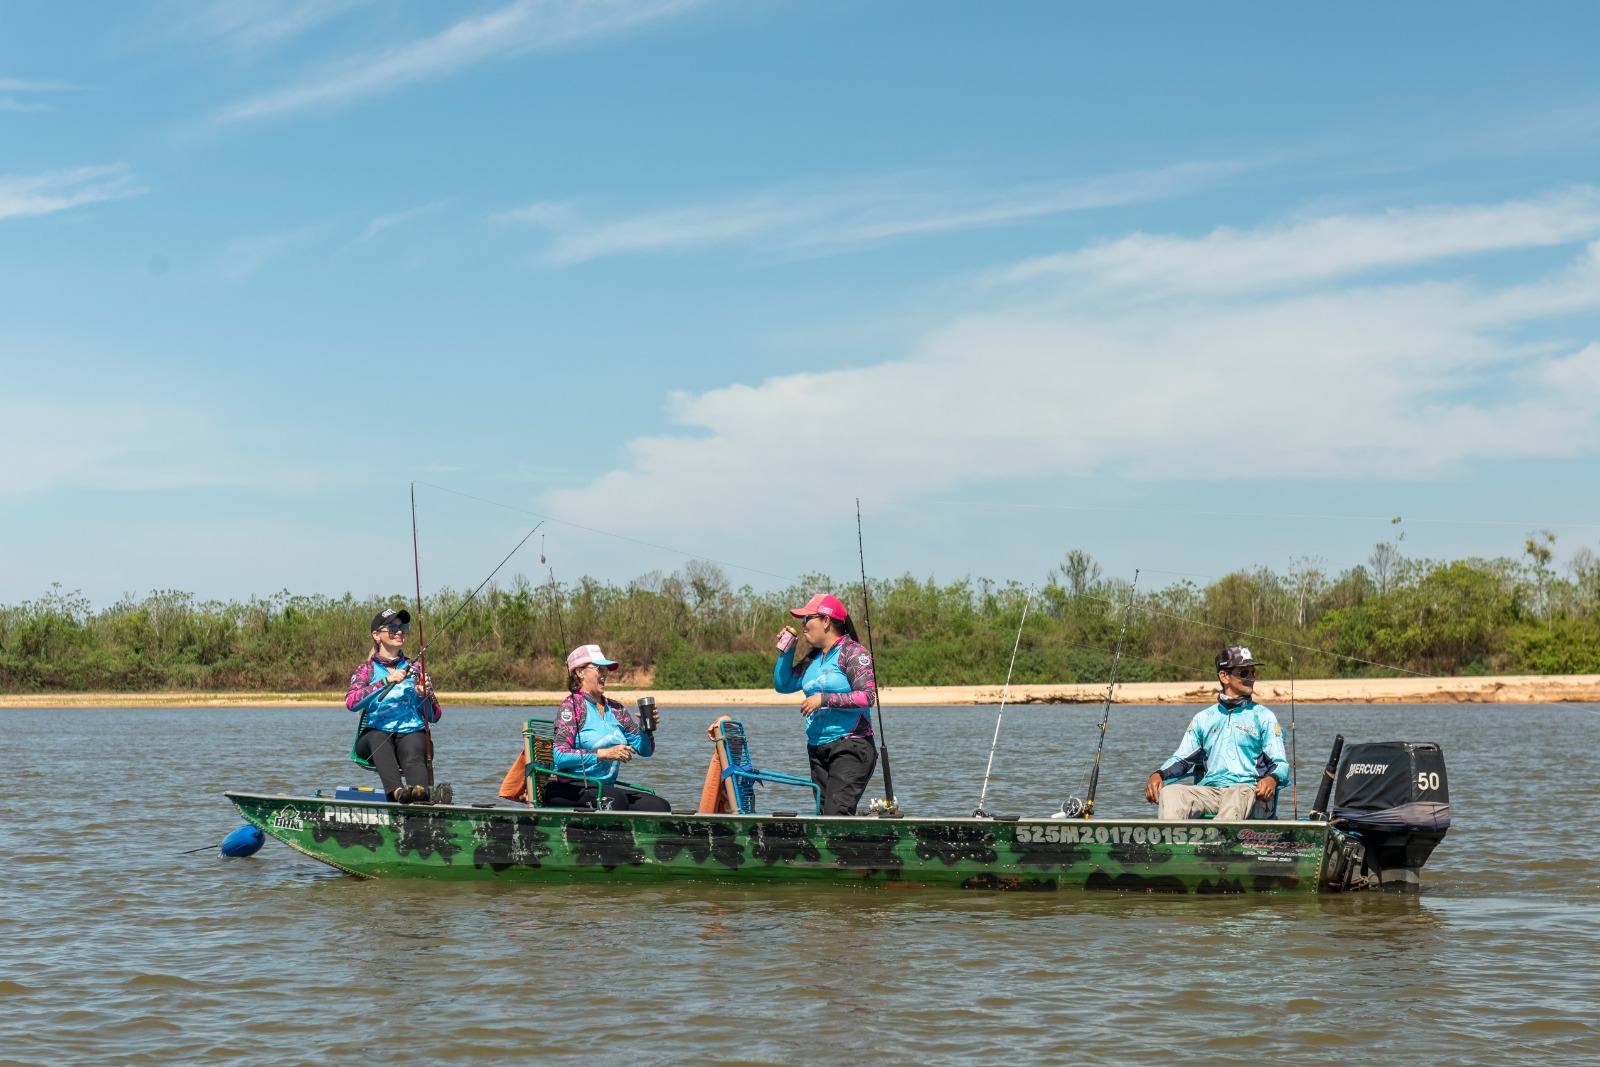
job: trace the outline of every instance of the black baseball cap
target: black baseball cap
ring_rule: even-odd
[[[412,618],[406,609],[385,608],[372,619],[371,631],[376,631],[394,623],[409,626]]]
[[[1241,667],[1258,665],[1258,661],[1253,657],[1250,648],[1243,646],[1227,646],[1217,654],[1215,662],[1217,671],[1229,670]]]

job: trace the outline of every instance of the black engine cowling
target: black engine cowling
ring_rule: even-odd
[[[1380,884],[1416,884],[1418,872],[1449,828],[1451,820],[1445,764],[1441,748],[1433,743],[1386,742],[1346,745],[1336,779],[1332,816],[1336,825],[1358,837],[1364,853],[1364,865]]]

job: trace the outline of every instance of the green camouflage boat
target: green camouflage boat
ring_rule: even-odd
[[[635,882],[682,879],[740,883],[792,882],[1004,890],[1106,890],[1180,894],[1307,893],[1372,888],[1416,890],[1421,868],[1451,825],[1442,751],[1435,744],[1394,742],[1345,746],[1340,736],[1324,771],[1311,819],[1249,821],[992,817],[922,818],[891,814],[839,817],[780,812],[753,815],[753,799],[738,805],[739,814],[683,814],[544,807],[514,803],[426,805],[355,799],[372,793],[341,788],[334,797],[226,793],[249,824],[306,855],[355,876],[520,882],[583,879]],[[547,720],[530,720],[530,737],[537,741]]]
[[[581,879],[636,882],[684,879],[739,883],[791,882],[1010,890],[1107,890],[1183,894],[1337,891],[1371,886],[1416,887],[1416,868],[1379,864],[1383,857],[1358,835],[1325,822],[1095,820],[662,814],[503,806],[409,805],[235,792],[226,794],[249,823],[306,855],[355,876],[520,882]]]

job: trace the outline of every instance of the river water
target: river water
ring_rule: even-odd
[[[1303,813],[1332,739],[1438,741],[1446,752],[1455,825],[1424,871],[1420,895],[1222,898],[673,884],[656,887],[456,885],[352,879],[272,842],[250,860],[180,852],[214,843],[240,824],[223,789],[298,792],[375,780],[346,760],[354,717],[332,709],[0,710],[13,771],[0,780],[0,834],[5,906],[0,916],[0,1064],[625,1062],[631,1064],[1372,1062],[1522,1064],[1599,1059],[1600,874],[1587,820],[1600,784],[1600,706],[1301,706],[1295,717]],[[913,814],[969,815],[977,803],[996,715],[995,708],[890,708],[887,725],[897,795]],[[986,807],[991,813],[1044,814],[1087,785],[1100,709],[1019,707],[1006,710]],[[459,801],[490,800],[520,745],[521,708],[450,708],[436,732],[440,778],[454,783]],[[1189,709],[1117,707],[1110,726],[1096,811],[1104,817],[1148,815],[1140,793],[1147,772],[1177,745]],[[659,756],[630,766],[628,775],[692,811],[710,749],[704,731],[718,711],[664,705]],[[758,767],[804,773],[800,720],[794,708],[741,709]]]

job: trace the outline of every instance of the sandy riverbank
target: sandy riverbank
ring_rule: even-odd
[[[1294,684],[1294,699],[1300,703],[1507,703],[1600,702],[1600,675],[1482,677],[1300,680]],[[343,693],[229,693],[149,692],[141,693],[61,693],[0,695],[0,708],[89,707],[342,706]],[[886,687],[882,696],[886,705],[915,706],[999,704],[1003,687],[997,686]],[[1118,686],[1117,702],[1127,704],[1198,704],[1214,700],[1214,687],[1190,682],[1134,683]],[[793,701],[767,690],[654,691],[664,704],[709,707],[785,705]],[[1104,700],[1104,685],[1044,685],[1013,685],[1007,702],[1014,704],[1096,704]],[[496,705],[541,706],[557,705],[566,694],[552,691],[440,693],[446,705],[477,706]],[[1287,704],[1291,694],[1287,681],[1262,681],[1257,688],[1257,699],[1269,705]],[[644,690],[613,689],[613,697],[628,703]]]

